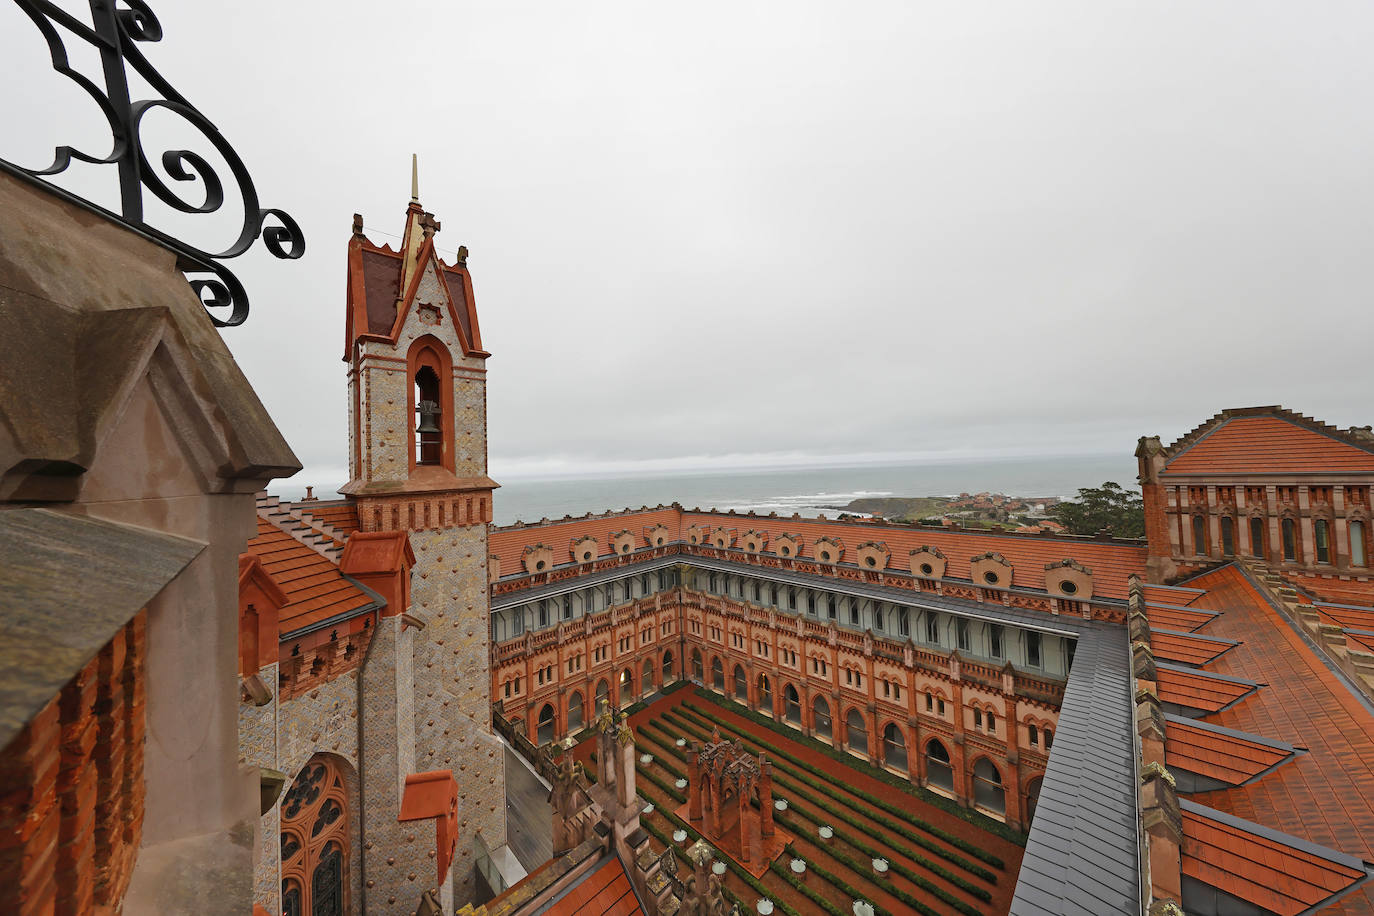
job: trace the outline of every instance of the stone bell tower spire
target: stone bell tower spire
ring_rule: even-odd
[[[434,246],[441,225],[418,201],[418,163],[413,157],[410,197],[399,251],[369,241],[357,216],[348,246],[346,337],[350,423],[350,481],[340,492],[354,500],[363,532],[405,531],[415,557],[407,613],[378,620],[360,683],[362,741],[360,768],[364,806],[363,823],[366,912],[413,914],[420,894],[432,889],[447,911],[474,899],[478,848],[496,849],[506,843],[503,755],[490,729],[488,526],[495,483],[487,474],[486,362],[465,249],[449,264]],[[451,769],[457,781],[456,843],[450,873],[436,888],[417,877],[435,872],[413,827],[397,824],[401,787],[409,775]]]

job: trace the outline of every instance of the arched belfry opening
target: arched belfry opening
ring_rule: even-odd
[[[422,465],[439,465],[442,460],[442,416],[438,375],[430,365],[423,365],[416,372],[414,380],[414,394],[416,419],[414,427],[416,463]]]
[[[412,468],[437,467],[453,471],[454,458],[453,361],[448,348],[438,338],[428,335],[413,342],[408,357],[409,395],[410,459]]]

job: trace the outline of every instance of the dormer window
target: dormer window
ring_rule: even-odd
[[[432,367],[424,366],[417,371],[415,377],[415,401],[416,405],[415,450],[417,464],[437,464],[441,463],[442,441],[441,411],[439,396],[439,380]]]

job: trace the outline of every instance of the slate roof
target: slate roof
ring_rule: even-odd
[[[1080,636],[1059,716],[1053,750],[1046,770],[1010,910],[1011,916],[1104,916],[1139,912],[1136,789],[1136,756],[1133,731],[1133,684],[1128,636],[1125,627],[1111,627]]]
[[[0,687],[0,747],[4,747],[118,631],[144,607],[206,547],[205,543],[128,525],[42,509],[9,509],[0,511]]]

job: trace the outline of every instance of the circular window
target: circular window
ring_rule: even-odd
[[[933,574],[933,566],[929,563],[923,563],[919,566],[921,573],[928,576]]]
[[[990,585],[996,585],[1000,580],[997,573],[989,571],[985,573],[983,577],[985,582]]]
[[[1060,587],[1062,592],[1070,595],[1075,594],[1078,590],[1078,586],[1073,581],[1065,581],[1061,582]]]
[[[535,571],[542,571],[545,566],[545,561],[540,560],[535,563]]]
[[[823,562],[829,562],[831,558],[829,551],[822,551],[820,558]]]
[[[623,544],[621,547],[621,553],[628,553],[630,549],[630,544]]]
[[[870,567],[874,567],[877,565],[875,557],[870,556],[865,559],[866,564]]]
[[[587,562],[591,560],[591,556],[590,552],[584,552],[582,556],[582,561]]]
[[[790,550],[787,546],[780,547],[780,551],[781,556],[786,557],[790,555]]]
[[[698,536],[694,534],[689,537],[689,542],[694,545],[698,543]]]

